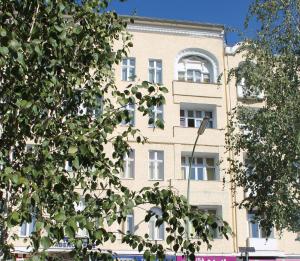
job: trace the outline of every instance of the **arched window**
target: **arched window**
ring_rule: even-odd
[[[180,81],[184,81],[202,83],[200,82],[207,83],[211,83],[212,81],[212,66],[209,61],[199,56],[194,55],[191,55],[183,57],[179,60],[178,67],[178,80]]]
[[[150,209],[151,212],[155,213],[155,215],[151,217],[150,221],[149,222],[149,238],[153,240],[164,240],[164,224],[159,225],[161,226],[156,226],[156,220],[162,216],[162,212],[161,209],[155,207]]]
[[[216,83],[218,75],[218,64],[217,60],[214,55],[205,50],[197,48],[189,48],[182,51],[176,56],[175,63],[175,78],[179,81],[184,81],[200,83]]]

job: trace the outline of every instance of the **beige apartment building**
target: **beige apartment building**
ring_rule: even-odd
[[[246,256],[242,248],[248,247],[255,251],[249,253],[249,260],[300,260],[300,242],[295,234],[287,232],[280,236],[275,230],[267,241],[258,223],[250,223],[251,214],[233,207],[234,196],[228,183],[223,183],[223,179],[228,180],[224,173],[228,164],[226,160],[230,155],[225,152],[225,134],[228,114],[237,103],[243,102],[255,107],[262,106],[263,100],[260,95],[245,97],[241,85],[237,86],[235,82],[226,83],[226,74],[230,68],[238,66],[243,57],[236,53],[238,46],[228,47],[224,40],[224,27],[220,25],[135,17],[135,22],[128,27],[133,36],[133,45],[128,56],[115,71],[117,85],[124,89],[130,83],[146,80],[161,84],[167,87],[169,91],[165,96],[166,104],[153,110],[154,116],[163,119],[165,126],[163,131],[148,125],[148,118],[143,117],[132,105],[127,105],[133,116],[132,123],[149,139],[149,143],[141,145],[131,141],[132,152],[126,159],[126,167],[122,178],[125,185],[137,190],[144,186],[150,186],[159,181],[161,187],[171,186],[178,194],[187,195],[187,182],[188,164],[199,126],[206,115],[210,118],[208,125],[204,133],[199,137],[192,166],[190,196],[190,204],[201,209],[219,215],[230,224],[235,235],[227,240],[216,234],[210,251],[203,245],[201,252],[197,254],[197,260],[206,261],[234,261]],[[143,223],[145,211],[137,208],[122,226],[123,231],[131,231],[138,234],[148,232],[152,240],[164,241],[164,227],[156,228],[153,221],[148,224]],[[115,244],[107,247],[118,253],[121,260],[142,260],[142,253],[131,250],[121,242],[121,235]],[[70,247],[66,241],[50,249],[54,253],[67,253]],[[20,253],[19,258],[24,257],[25,245],[20,241],[15,252]],[[169,252],[167,260],[182,260],[182,255]],[[29,226],[20,230],[21,236],[26,237],[30,230]],[[237,191],[236,197],[240,199],[245,196],[241,191]],[[218,77],[221,73],[223,76],[218,83]],[[160,213],[159,208],[154,208],[155,212]]]

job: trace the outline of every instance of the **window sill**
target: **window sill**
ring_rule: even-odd
[[[149,179],[149,181],[164,181],[164,179]]]
[[[215,82],[195,82],[191,81],[179,80],[175,80],[173,81],[187,83],[195,84],[199,84],[214,85],[221,85],[221,83]]]
[[[134,180],[136,178],[132,177],[134,178],[124,177],[120,177],[121,180]]]

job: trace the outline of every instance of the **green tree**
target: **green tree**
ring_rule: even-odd
[[[134,139],[139,143],[147,142],[138,130],[130,125],[130,114],[125,105],[130,103],[135,104],[137,110],[145,115],[149,114],[151,106],[166,103],[162,94],[168,90],[164,87],[144,82],[136,86],[129,86],[123,90],[118,89],[114,81],[113,69],[127,54],[128,50],[132,45],[130,36],[126,31],[127,22],[122,20],[116,13],[107,10],[110,0],[26,0],[22,1],[10,0],[0,0],[0,118],[1,130],[0,145],[0,199],[1,205],[0,222],[2,230],[0,244],[5,259],[8,257],[17,235],[10,235],[11,228],[29,222],[35,222],[35,228],[27,245],[31,247],[34,260],[45,259],[47,255],[47,249],[67,237],[74,246],[72,253],[77,261],[89,255],[105,255],[101,248],[104,242],[114,242],[116,238],[115,234],[106,229],[110,226],[124,221],[133,208],[147,204],[161,207],[163,214],[156,222],[157,227],[165,221],[167,234],[166,241],[174,251],[186,252],[192,255],[198,250],[202,241],[208,244],[212,238],[211,228],[219,228],[221,234],[227,235],[228,227],[226,223],[211,216],[191,209],[187,204],[185,198],[174,194],[171,189],[160,189],[158,185],[135,192],[122,185],[118,175],[123,169],[123,156],[131,150],[127,139]],[[142,236],[128,234],[123,236],[123,243],[142,252],[148,260],[153,253],[162,258],[166,251],[161,244],[153,244],[146,234]],[[191,219],[200,239],[195,242],[186,241],[183,222],[186,218]],[[85,229],[89,236],[88,242],[75,236],[79,229]],[[115,131],[122,121],[128,123],[121,134]],[[79,210],[76,207],[83,198],[86,208]],[[155,213],[148,212],[144,219],[147,223]],[[162,126],[162,122],[157,121],[155,126]],[[112,152],[105,149],[112,146]]]
[[[300,103],[299,82],[300,62],[299,57],[300,35],[299,27],[300,21],[300,0],[254,0],[251,5],[245,25],[246,30],[254,25],[257,29],[255,33],[251,32],[251,37],[246,37],[239,51],[244,54],[244,61],[240,67],[233,69],[230,73],[230,77],[236,76],[238,83],[243,79],[245,83],[245,89],[246,95],[264,93],[263,107],[250,109],[245,102],[238,105],[232,113],[227,135],[227,149],[233,151],[234,157],[230,159],[231,166],[229,171],[232,175],[232,182],[247,191],[249,195],[237,204],[255,212],[260,223],[268,232],[273,226],[279,230],[288,229],[294,231],[300,230],[300,168],[299,141]],[[246,158],[243,162],[237,159],[242,153],[246,153]]]

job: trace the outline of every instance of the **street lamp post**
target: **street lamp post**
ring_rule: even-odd
[[[205,116],[202,121],[200,126],[197,132],[197,136],[195,141],[193,147],[192,153],[189,162],[189,170],[188,174],[187,193],[187,201],[188,207],[190,210],[190,188],[191,172],[192,164],[194,156],[195,150],[199,137],[199,136],[203,134],[206,128],[209,121],[209,117]],[[189,224],[189,220],[187,217],[186,222],[186,233],[187,239],[188,241],[190,237]]]

